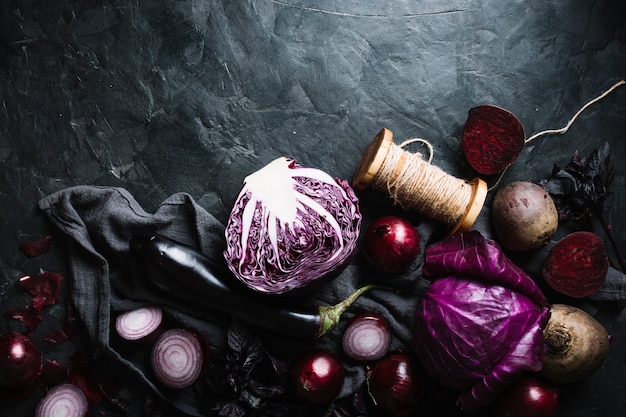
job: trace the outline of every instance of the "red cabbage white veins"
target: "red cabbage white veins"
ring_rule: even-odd
[[[225,229],[226,247],[224,254],[227,265],[237,278],[248,287],[258,292],[268,294],[283,294],[308,287],[325,278],[334,277],[346,267],[355,251],[361,225],[361,216],[357,197],[347,181],[334,178],[321,170],[299,166],[294,159],[280,157],[247,177],[231,212]]]

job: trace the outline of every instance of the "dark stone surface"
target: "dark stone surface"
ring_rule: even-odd
[[[398,141],[414,137],[426,138],[434,145],[434,163],[457,177],[470,178],[474,176],[461,151],[461,133],[469,108],[481,104],[495,104],[518,115],[528,135],[546,129],[563,127],[582,105],[626,76],[626,6],[619,0],[480,1],[476,0],[371,2],[318,0],[311,2],[291,0],[212,1],[192,0],[154,2],[116,1],[41,2],[5,0],[0,3],[0,227],[0,307],[17,307],[28,299],[10,287],[18,275],[43,269],[63,271],[66,267],[63,249],[57,246],[42,258],[28,259],[18,249],[19,242],[37,239],[51,230],[36,206],[38,199],[69,186],[87,184],[125,187],[149,213],[171,194],[185,191],[224,223],[244,177],[279,156],[289,156],[341,178],[350,179],[367,144],[381,127],[390,127]],[[618,165],[605,214],[621,247],[626,250],[626,199],[622,192],[626,187],[626,87],[622,87],[583,113],[566,134],[540,138],[528,145],[502,181],[537,181],[549,175],[554,161],[564,166],[576,150],[586,154],[606,140]],[[624,409],[624,338],[619,332],[626,319],[622,306],[595,304],[588,307],[615,337],[604,367],[588,380],[569,388],[562,416],[620,416]],[[361,196],[366,220],[391,208],[369,192]],[[62,322],[63,308],[57,305],[47,312],[48,324]],[[20,326],[7,319],[0,323],[1,332]],[[30,416],[32,404],[21,404],[18,411]],[[49,348],[49,355],[63,355],[62,348]]]

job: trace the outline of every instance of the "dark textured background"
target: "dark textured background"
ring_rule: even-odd
[[[42,269],[63,271],[66,267],[63,248],[55,247],[44,258],[28,259],[18,250],[18,242],[41,238],[50,228],[35,205],[40,198],[74,184],[124,186],[150,212],[172,193],[187,192],[224,223],[244,177],[279,156],[293,156],[300,164],[320,168],[335,176],[350,179],[366,145],[381,127],[390,127],[398,141],[416,136],[430,140],[435,149],[434,163],[457,177],[469,178],[475,175],[466,163],[460,147],[461,131],[469,109],[480,104],[496,104],[517,114],[529,135],[545,129],[562,127],[583,104],[626,76],[626,6],[622,0],[522,0],[385,1],[227,1],[213,0],[40,2],[7,0],[0,2],[0,235],[0,305],[16,307],[26,298],[10,289],[19,273],[33,274]],[[585,154],[607,140],[618,163],[606,212],[618,242],[626,250],[626,199],[622,193],[626,186],[626,86],[587,110],[564,136],[543,137],[529,145],[503,179],[537,181],[549,175],[553,163],[566,164],[576,149]],[[599,305],[592,311],[616,337],[604,368],[576,388],[575,400],[564,405],[563,416],[624,415],[625,339],[620,333],[626,316],[620,307]],[[389,207],[365,192],[362,208],[367,219]],[[48,321],[62,321],[62,306],[50,309]],[[0,321],[2,333],[15,324]],[[27,405],[20,410],[29,416],[32,409]],[[51,355],[63,353],[50,347]]]

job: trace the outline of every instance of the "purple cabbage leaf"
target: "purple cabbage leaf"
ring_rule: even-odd
[[[247,177],[231,212],[225,229],[226,245],[224,256],[228,267],[237,278],[248,287],[258,292],[270,294],[280,294],[303,289],[323,280],[337,275],[346,267],[355,251],[361,225],[361,216],[357,197],[347,181],[337,179],[318,169],[299,166],[295,160],[283,157],[275,160]]]
[[[549,306],[544,296],[533,280],[507,258],[496,243],[485,239],[478,231],[470,231],[448,237],[426,251],[422,275],[431,280],[431,284],[418,304],[415,323],[415,349],[425,368],[434,378],[447,387],[462,391],[457,404],[464,410],[471,413],[479,410],[489,404],[495,397],[525,371],[540,371],[546,351],[543,331],[549,316]]]

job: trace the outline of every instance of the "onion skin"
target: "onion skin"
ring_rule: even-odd
[[[69,383],[64,383],[53,388],[38,402],[34,417],[83,417],[87,415],[89,410],[89,405],[85,395],[77,386]]]
[[[496,408],[495,417],[554,417],[558,416],[560,391],[558,387],[534,376],[527,375],[521,377],[503,392],[497,401]]]
[[[363,361],[372,361],[380,359],[387,354],[391,341],[391,330],[386,320],[382,317],[374,313],[369,313],[365,312],[355,316],[348,322],[344,331],[342,339],[342,346],[345,353],[353,359]]]
[[[0,335],[0,386],[11,389],[28,387],[33,384],[40,375],[42,370],[42,355],[37,347],[29,336],[18,332],[11,332]]]
[[[394,353],[377,361],[368,375],[367,382],[368,393],[376,413],[385,416],[401,417],[415,414],[424,397],[424,387],[420,376],[417,370],[417,362],[413,357],[402,353]]]
[[[419,253],[419,236],[411,222],[404,218],[396,216],[385,216],[375,220],[368,228],[364,234],[363,245],[363,251],[367,259],[372,266],[380,272],[388,274],[395,274],[407,269],[417,257]]]
[[[295,396],[304,401],[311,404],[324,404],[329,403],[338,396],[343,386],[345,378],[345,371],[342,365],[336,357],[326,350],[313,350],[302,355],[295,360],[291,367],[291,373],[292,385]]]
[[[572,383],[580,381],[595,372],[602,364],[609,351],[610,339],[608,332],[599,322],[586,312],[576,307],[562,304],[554,304],[551,309],[551,316],[544,331],[544,336],[548,349],[540,374],[550,381],[561,383]]]

